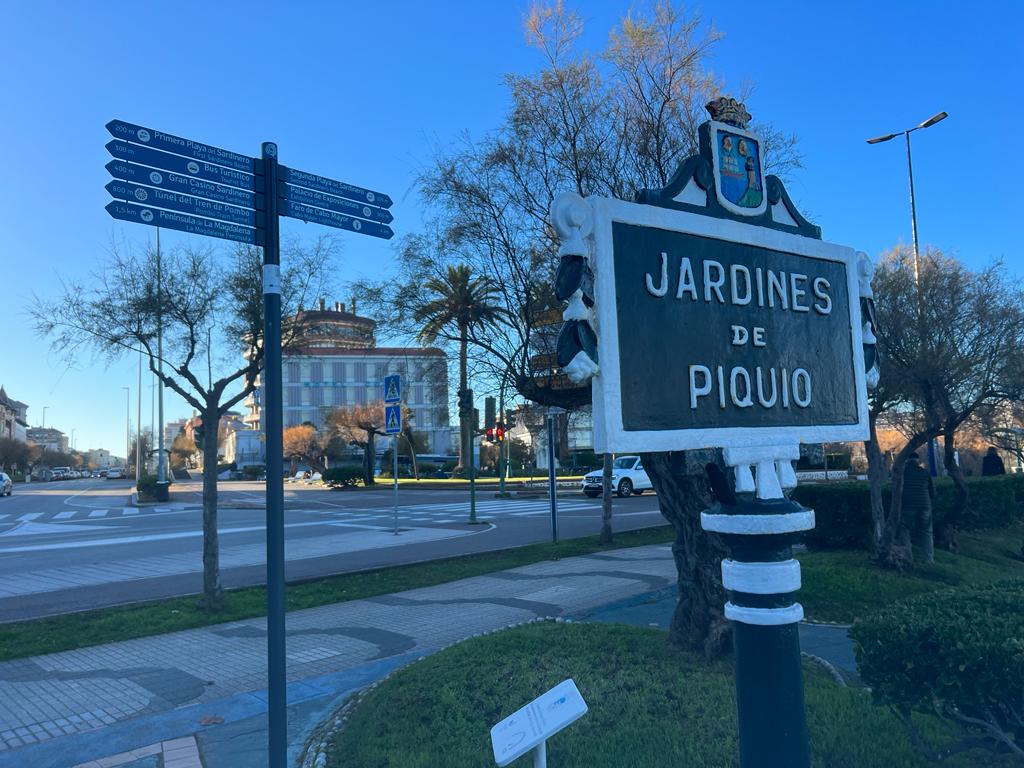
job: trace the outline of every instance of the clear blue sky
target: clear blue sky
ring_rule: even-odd
[[[243,153],[258,155],[261,140],[277,141],[284,164],[390,193],[398,235],[418,228],[423,210],[411,186],[417,169],[464,131],[478,135],[501,122],[507,103],[502,73],[533,71],[540,61],[523,43],[521,20],[528,2],[299,2],[72,3],[45,0],[4,5],[4,118],[0,123],[5,172],[0,193],[0,381],[10,395],[29,404],[31,424],[45,423],[75,434],[78,449],[102,446],[123,454],[125,401],[122,386],[131,385],[134,420],[136,368],[128,360],[108,368],[85,359],[72,371],[31,330],[24,309],[34,294],[53,298],[60,293],[60,280],[83,277],[104,258],[112,237],[143,241],[154,233],[146,226],[116,223],[106,215],[106,122],[115,117]],[[956,252],[973,267],[1001,257],[1019,273],[1018,225],[1024,163],[1017,134],[1022,115],[1018,61],[1024,16],[1020,2],[730,3],[693,4],[726,37],[714,50],[711,68],[731,86],[756,83],[747,107],[756,117],[797,133],[806,164],[788,188],[810,219],[822,226],[825,238],[875,254],[910,237],[905,148],[898,142],[869,147],[863,139],[914,125],[943,109],[951,118],[914,136],[914,157],[921,242]],[[345,232],[339,278],[387,272],[392,254],[387,243]],[[599,48],[627,2],[579,2],[576,6],[588,21],[587,42]],[[327,230],[285,219],[284,233],[310,237]],[[187,407],[171,393],[166,400],[168,419],[188,414]],[[144,426],[149,424],[149,384],[144,389]]]

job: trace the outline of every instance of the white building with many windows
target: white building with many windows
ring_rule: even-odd
[[[451,442],[451,428],[449,424],[447,359],[441,349],[414,347],[377,347],[375,341],[375,321],[345,311],[344,305],[337,303],[329,310],[322,299],[317,309],[302,311],[288,322],[295,326],[298,339],[283,352],[283,424],[287,427],[309,422],[321,431],[326,425],[328,412],[332,409],[379,403],[382,399],[383,380],[386,375],[398,374],[402,376],[403,402],[412,414],[412,429],[423,434],[432,453],[447,453]],[[251,430],[261,430],[262,385],[245,401],[250,412],[244,419]],[[382,453],[387,447],[388,441],[382,440],[377,443]]]

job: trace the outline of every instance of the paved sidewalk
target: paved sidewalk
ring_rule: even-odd
[[[265,766],[266,621],[256,619],[14,661],[0,664],[0,767],[67,768],[78,765],[147,768],[158,764],[157,752],[163,753],[163,765],[198,766],[183,739],[197,738],[196,755],[207,768]],[[591,609],[669,587],[676,576],[669,546],[655,545],[541,563],[428,588],[290,613],[288,619],[289,738],[293,754],[301,748],[310,728],[344,696],[409,661],[471,635],[539,617],[585,613]]]

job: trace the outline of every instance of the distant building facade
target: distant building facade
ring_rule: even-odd
[[[27,433],[28,429],[27,416],[28,405],[9,397],[4,388],[0,385],[0,437],[12,439],[27,443]]]
[[[320,431],[327,425],[327,413],[333,409],[381,402],[384,376],[401,374],[403,402],[412,414],[411,427],[424,435],[431,453],[448,453],[452,438],[449,420],[447,358],[441,349],[413,347],[376,347],[375,321],[346,311],[343,304],[336,303],[329,309],[322,299],[317,309],[304,311],[286,321],[287,325],[296,329],[297,339],[283,354],[283,419],[285,428],[311,422]],[[261,411],[263,388],[260,382],[255,392],[245,401],[250,413],[245,418],[246,426],[257,431],[262,429]],[[377,443],[382,453],[387,447],[388,441],[382,440]]]
[[[98,469],[108,469],[113,466],[111,454],[107,449],[90,449],[88,452],[88,467]]]
[[[33,443],[45,450],[63,453],[67,453],[69,448],[67,436],[59,430],[53,428],[37,427],[27,429],[27,435],[28,441]]]

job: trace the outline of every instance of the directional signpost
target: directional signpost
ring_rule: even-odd
[[[395,374],[384,377],[383,398],[385,405],[385,432],[394,436],[392,445],[393,461],[394,512],[394,534],[398,536],[398,437],[402,430],[401,397],[401,375]]]
[[[105,166],[113,179],[105,187],[114,199],[105,209],[116,219],[263,246],[264,338],[264,416],[267,469],[267,550],[269,733],[269,768],[285,768],[287,758],[287,721],[284,583],[282,372],[281,367],[281,298],[279,216],[283,215],[386,239],[392,238],[390,206],[393,202],[388,195],[279,165],[277,144],[264,142],[260,158],[255,158],[116,119],[105,126],[114,139],[105,146],[114,159]],[[401,432],[401,404],[385,416],[388,435]],[[397,534],[397,470],[396,474],[396,530]],[[400,381],[395,386],[400,403]]]

